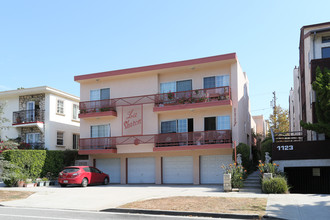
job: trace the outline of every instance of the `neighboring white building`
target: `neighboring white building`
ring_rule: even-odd
[[[264,119],[263,115],[258,115],[256,116],[252,116],[255,126],[254,131],[255,129],[255,133],[260,135],[262,140],[265,139],[266,136],[268,132],[268,127],[266,121]]]
[[[5,105],[3,117],[4,117],[10,120],[2,125],[8,128],[0,130],[0,140],[14,139],[18,138],[21,143],[26,143],[33,148],[36,149],[45,147],[50,150],[78,149],[79,137],[79,130],[80,122],[78,117],[79,111],[79,97],[61,91],[47,86],[46,86],[14,90],[0,92],[0,102]]]

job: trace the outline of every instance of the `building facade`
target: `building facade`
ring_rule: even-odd
[[[81,124],[80,154],[89,155],[90,162],[103,171],[110,174],[110,182],[123,184],[132,183],[179,184],[208,184],[223,183],[223,178],[221,166],[232,162],[233,142],[250,144],[251,134],[251,120],[248,91],[248,80],[246,75],[242,70],[235,53],[190,60],[91,74],[75,76],[75,81],[79,83],[81,88],[80,117]]]
[[[326,138],[324,134],[318,134],[317,132],[304,130],[300,125],[300,121],[312,123],[316,123],[317,121],[315,106],[316,97],[311,85],[315,81],[316,75],[316,68],[320,67],[322,71],[325,67],[330,68],[330,22],[326,23],[316,24],[305,26],[301,28],[299,53],[299,67],[294,69],[293,73],[294,81],[294,87],[291,89],[289,99],[289,106],[290,132],[286,134],[273,134],[273,141],[274,139],[272,155],[273,159],[279,166],[281,170],[286,172],[289,183],[292,187],[290,192],[309,193],[330,193],[330,141]]]
[[[0,101],[4,107],[4,112],[3,117],[9,120],[2,125],[6,127],[1,130],[0,136],[1,140],[14,139],[18,140],[22,145],[22,147],[37,149],[48,148],[46,149],[53,150],[78,149],[80,135],[79,126],[79,98],[65,92],[46,86],[37,87],[0,92]]]
[[[254,130],[256,134],[260,136],[261,140],[264,140],[267,135],[268,131],[268,125],[264,119],[264,116],[262,115],[255,115],[257,116],[252,116],[253,120],[255,124],[255,128]]]

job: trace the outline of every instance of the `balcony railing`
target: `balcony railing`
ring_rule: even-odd
[[[126,106],[142,104],[155,104],[156,107],[161,107],[164,105],[177,105],[190,103],[199,103],[215,101],[228,100],[232,99],[231,98],[230,86],[223,86],[225,87],[220,87],[205,89],[199,89],[180,92],[147,95],[141,96],[126,97],[111,99],[80,102],[79,106],[81,114],[91,113],[95,112],[99,112],[116,111],[116,107],[122,106]]]
[[[156,147],[182,146],[195,145],[203,145],[216,144],[231,143],[231,130],[215,130],[211,131],[198,131],[194,132],[178,133],[158,134],[157,136],[156,143]]]
[[[80,139],[80,150],[93,150],[116,149],[116,145],[123,145],[136,144],[134,145],[142,144],[146,144],[150,143],[155,144],[155,147],[183,146],[194,145],[205,145],[216,144],[231,143],[231,130],[216,130],[214,131],[201,131],[181,133],[154,134],[148,135],[123,136],[119,137],[112,137],[90,138],[84,138]]]
[[[21,143],[18,148],[21,149],[45,149],[45,147],[44,143],[40,142],[37,142],[33,143]]]
[[[32,110],[25,110],[13,112],[13,124],[20,124],[29,123],[40,122],[44,122],[44,110],[36,109]]]
[[[187,104],[198,103],[214,101],[229,100],[230,100],[230,87],[228,86],[223,86],[225,87],[220,87],[205,89],[200,89],[187,91],[175,92],[161,94],[157,94],[156,97],[155,106],[157,107],[161,107],[164,105],[172,105]]]

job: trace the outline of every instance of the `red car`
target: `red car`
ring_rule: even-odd
[[[64,170],[59,173],[58,182],[62,188],[70,184],[78,184],[84,187],[85,187],[90,184],[102,184],[106,185],[108,184],[110,179],[108,174],[106,174],[94,167],[88,166],[72,166],[68,167],[65,167]]]

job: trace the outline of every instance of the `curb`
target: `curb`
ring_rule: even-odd
[[[258,215],[237,214],[232,214],[214,213],[194,212],[174,211],[153,210],[130,209],[119,208],[112,208],[108,209],[100,210],[100,212],[109,212],[120,213],[141,214],[164,215],[175,216],[186,216],[203,217],[222,218],[243,219],[260,219],[260,216]],[[267,216],[263,216],[263,218],[281,220],[283,219]]]

